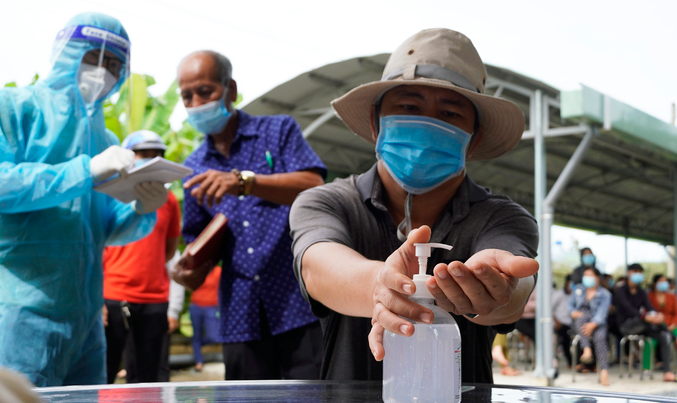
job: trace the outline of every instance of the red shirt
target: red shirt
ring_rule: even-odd
[[[655,292],[650,292],[648,295],[649,300],[654,307],[655,308],[664,315],[666,325],[670,326],[677,323],[677,297],[673,294],[669,292],[665,292],[665,298],[664,305],[659,305]]]
[[[208,275],[202,285],[191,294],[191,302],[199,306],[205,307],[218,305],[218,292],[222,267],[216,266]]]
[[[166,240],[180,236],[180,225],[181,219],[178,201],[173,194],[169,192],[167,202],[157,210],[157,221],[153,231],[147,237],[124,246],[114,246],[106,247],[103,254],[104,272],[104,299],[123,300],[134,303],[161,303],[168,302],[169,292],[169,278],[165,264],[166,252]]]

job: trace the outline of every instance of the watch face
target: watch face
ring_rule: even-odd
[[[247,196],[251,194],[251,189],[254,182],[255,177],[255,173],[251,171],[241,171],[240,173],[242,180],[243,184],[243,188],[241,193],[245,196]]]

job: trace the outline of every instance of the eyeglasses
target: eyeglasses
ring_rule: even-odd
[[[105,52],[102,59],[101,66],[105,68],[113,74],[117,78],[119,78],[122,69],[124,65],[123,61],[109,52]],[[101,54],[101,50],[97,49],[86,52],[82,59],[82,62],[96,66],[98,66]]]

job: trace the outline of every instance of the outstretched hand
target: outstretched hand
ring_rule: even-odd
[[[434,279],[428,280],[427,285],[441,308],[458,315],[467,314],[490,315],[498,309],[507,305],[510,301],[519,279],[531,276],[538,271],[539,265],[534,259],[514,255],[510,252],[494,249],[488,249],[477,252],[464,263],[457,261],[447,264],[438,264],[434,269]],[[523,307],[525,301],[519,301]]]
[[[523,287],[516,295],[519,279],[531,276],[538,271],[538,263],[533,259],[514,255],[509,252],[495,249],[488,249],[476,253],[464,263],[457,261],[446,264],[437,264],[434,269],[434,277],[428,279],[426,284],[441,308],[458,315],[471,313],[482,315],[472,321],[479,324],[488,325],[503,323],[511,323],[519,319],[533,283],[530,283],[525,292]],[[382,360],[385,354],[383,347],[383,335],[385,330],[400,335],[410,337],[414,332],[414,325],[405,318],[424,323],[432,323],[433,312],[407,298],[415,292],[416,287],[412,280],[413,275],[418,273],[418,260],[415,254],[415,243],[427,243],[432,232],[428,226],[423,226],[418,229],[411,231],[406,242],[389,256],[375,283],[373,298],[372,328],[369,337],[369,343],[372,353],[377,361]]]

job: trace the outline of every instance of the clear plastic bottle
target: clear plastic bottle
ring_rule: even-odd
[[[452,316],[434,304],[434,299],[427,289],[425,282],[429,275],[425,274],[431,247],[443,247],[450,250],[451,246],[440,244],[416,244],[419,258],[419,275],[415,275],[416,293],[409,299],[430,309],[434,315],[433,323],[429,324],[413,322],[415,330],[411,337],[405,337],[386,331],[383,340],[385,352],[383,382],[383,402],[388,403],[442,403],[461,402],[461,340],[459,328]]]

